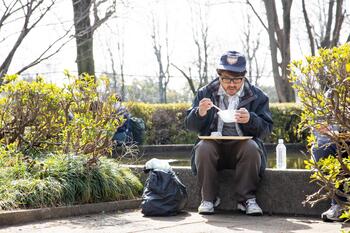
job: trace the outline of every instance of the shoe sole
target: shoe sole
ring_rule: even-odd
[[[246,215],[251,216],[261,216],[264,214],[262,213],[259,212],[255,213],[248,213],[250,214],[246,213]]]
[[[204,215],[212,215],[215,213],[213,212],[198,212],[199,214]]]
[[[325,216],[321,216],[321,219],[325,222],[342,222],[345,220],[343,219],[331,219],[324,215]]]

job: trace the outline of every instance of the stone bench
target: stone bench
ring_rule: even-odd
[[[266,169],[265,173],[260,185],[257,195],[258,202],[265,214],[282,214],[293,215],[318,216],[324,211],[329,208],[329,202],[324,201],[311,208],[308,204],[305,208],[302,203],[305,199],[306,195],[314,193],[317,189],[316,185],[312,183],[309,183],[310,179],[311,171],[300,169],[288,169],[284,170],[270,169]],[[189,167],[172,167],[182,182],[186,185],[188,194],[188,202],[186,206],[187,209],[197,209],[201,200],[200,191],[197,185],[196,177],[192,175],[191,171]],[[236,201],[232,198],[233,196],[234,185],[230,181],[233,174],[233,170],[225,170],[220,173],[219,178],[220,196],[222,200],[219,209],[226,210],[233,210],[236,205]],[[147,176],[143,173],[142,180],[144,181]],[[141,165],[136,169],[141,173]]]

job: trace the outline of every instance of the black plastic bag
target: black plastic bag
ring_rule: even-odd
[[[173,171],[150,170],[148,178],[147,178],[142,197],[142,201],[141,205],[142,213],[146,216],[169,216],[178,214],[184,207],[187,201],[187,191],[185,186],[181,182]]]

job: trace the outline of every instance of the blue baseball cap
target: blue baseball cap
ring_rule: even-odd
[[[220,59],[219,63],[217,67],[217,70],[225,70],[238,73],[241,73],[246,71],[246,60],[244,55],[236,51],[228,51],[222,55]]]

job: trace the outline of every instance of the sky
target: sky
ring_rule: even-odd
[[[151,1],[134,1],[130,8],[125,9],[125,13],[115,20],[108,23],[112,29],[118,27],[122,36],[118,38],[125,41],[125,63],[126,73],[133,76],[143,76],[141,75],[154,76],[157,72],[157,67],[156,58],[153,52],[151,36],[151,13],[153,12],[159,20],[158,23],[160,29],[164,29],[168,20],[168,28],[170,55],[171,62],[186,70],[190,67],[195,70],[194,63],[196,59],[196,52],[192,35],[192,27],[200,28],[196,25],[192,26],[191,11],[187,0],[181,0],[173,1],[169,0],[157,1]],[[209,39],[211,46],[209,50],[211,67],[210,72],[213,76],[215,73],[215,69],[214,65],[221,54],[228,50],[242,50],[240,39],[240,24],[234,23],[242,21],[241,7],[236,4],[224,4],[213,6],[206,16],[209,25]],[[173,69],[171,71],[172,76],[169,87],[181,88],[187,84],[185,80],[177,70]],[[102,35],[98,36],[96,41],[100,44],[100,47],[104,47],[106,39],[111,39]],[[164,42],[165,35],[161,34],[161,37]],[[107,69],[109,64],[105,63],[104,65]],[[105,62],[108,58],[99,60]],[[114,45],[117,45],[115,40]],[[101,56],[103,51],[101,50]]]
[[[127,6],[119,5],[117,11],[117,17],[109,20],[106,25],[97,30],[94,36],[94,46],[95,64],[97,73],[106,72],[112,72],[110,58],[107,47],[111,49],[116,63],[118,64],[117,40],[123,40],[125,48],[125,72],[129,80],[143,76],[151,77],[157,74],[157,67],[156,58],[153,52],[151,36],[151,14],[153,13],[158,20],[160,30],[164,29],[166,20],[168,20],[169,45],[171,62],[187,70],[190,67],[195,70],[194,63],[196,56],[192,34],[192,27],[199,29],[198,25],[192,24],[191,16],[196,14],[191,12],[191,8],[188,0],[179,0],[175,1],[169,0],[146,0],[142,1],[130,0]],[[209,39],[211,46],[209,52],[211,68],[209,72],[213,75],[215,74],[215,64],[219,56],[226,51],[234,49],[240,51],[242,48],[240,40],[240,27],[242,23],[242,4],[218,4],[220,1],[211,1],[216,3],[204,17],[209,23]],[[32,31],[21,46],[9,71],[14,72],[30,60],[30,56],[44,49],[46,44],[53,40],[69,27],[73,12],[70,0],[61,0],[52,13],[39,27]],[[42,73],[51,80],[61,78],[64,68],[73,72],[77,70],[75,62],[76,54],[75,42],[71,41],[61,52],[49,60],[32,68],[25,73],[31,74]],[[181,89],[188,84],[179,72],[174,69],[170,71],[172,76],[169,87]],[[193,9],[198,9],[198,5],[193,5]],[[64,24],[56,24],[57,20]],[[56,23],[53,30],[51,25]],[[160,36],[164,39],[164,33]]]
[[[196,58],[196,53],[192,36],[193,28],[200,28],[192,19],[200,8],[196,5],[190,5],[188,0],[129,0],[127,5],[118,4],[116,16],[108,21],[106,25],[99,28],[94,35],[94,45],[95,65],[97,74],[104,72],[112,72],[111,65],[111,59],[108,52],[108,47],[112,52],[114,60],[117,66],[119,62],[117,46],[118,39],[124,43],[124,54],[125,73],[129,82],[133,79],[140,79],[144,77],[153,77],[157,75],[158,67],[152,46],[151,33],[151,16],[153,12],[161,30],[161,36],[164,40],[165,22],[168,22],[168,28],[170,55],[171,62],[186,70],[190,68],[195,69],[194,62]],[[243,52],[242,38],[246,27],[246,17],[250,13],[253,27],[253,34],[257,37],[259,31],[261,47],[259,56],[262,63],[266,65],[266,73],[260,83],[264,85],[273,85],[271,74],[268,39],[266,33],[257,19],[252,13],[243,0],[232,3],[227,3],[228,1],[212,0],[210,10],[206,12],[206,8],[202,7],[203,18],[209,23],[209,60],[210,66],[209,73],[215,76],[215,65],[221,54],[228,50],[235,50]],[[29,61],[31,56],[46,48],[47,44],[70,27],[73,16],[73,12],[71,0],[60,0],[51,13],[39,26],[32,31],[21,46],[15,57],[14,62],[9,71],[14,72]],[[62,80],[64,68],[73,72],[77,70],[75,61],[76,57],[75,41],[73,40],[54,57],[30,69],[26,73],[32,74],[41,73],[52,81]],[[304,23],[301,16],[293,16],[291,52],[293,59],[299,59],[308,54],[307,45],[308,47],[307,36],[300,28],[300,24]],[[172,77],[169,84],[169,88],[182,89],[188,84],[177,70],[171,69]],[[3,57],[14,38],[12,23],[11,28],[7,28],[0,36],[7,36],[7,40],[1,44],[0,57]],[[300,4],[294,0],[292,12],[300,12]],[[264,8],[262,2],[253,1],[258,10],[262,13]],[[345,0],[348,8],[350,0]]]

